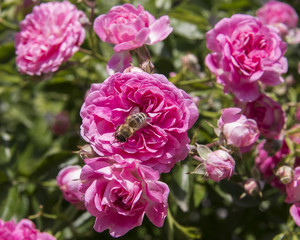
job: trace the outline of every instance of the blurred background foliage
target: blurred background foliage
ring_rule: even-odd
[[[64,200],[55,180],[57,174],[62,167],[73,164],[83,164],[82,160],[72,152],[78,150],[76,146],[85,144],[79,133],[81,121],[79,114],[86,92],[92,83],[102,82],[106,77],[106,62],[113,54],[112,46],[100,41],[90,27],[86,29],[86,40],[82,46],[83,50],[77,53],[55,73],[40,77],[34,77],[18,74],[15,61],[14,36],[18,30],[18,24],[31,9],[37,1],[23,0],[1,0],[0,5],[0,190],[0,218],[6,221],[13,219],[31,218],[42,231],[49,231],[59,239],[112,239],[107,231],[99,234],[93,230],[94,217],[90,216],[87,212],[78,210]],[[230,181],[224,180],[219,183],[203,180],[200,176],[185,174],[193,169],[198,164],[189,157],[175,166],[170,173],[162,175],[162,180],[168,184],[171,190],[169,201],[170,211],[163,228],[156,228],[146,217],[142,226],[132,230],[120,239],[204,239],[208,240],[215,239],[253,240],[258,239],[298,239],[296,229],[288,213],[289,206],[284,203],[284,196],[278,190],[266,185],[262,197],[247,197],[239,199],[243,192],[241,175],[234,175]],[[204,59],[208,51],[206,47],[205,34],[220,19],[236,13],[254,14],[264,2],[260,0],[145,0],[136,1],[97,0],[93,15],[90,7],[81,0],[72,2],[92,19],[99,15],[108,11],[112,6],[129,2],[135,5],[139,4],[156,17],[168,14],[174,32],[164,41],[148,47],[157,72],[166,75],[172,82],[192,95],[200,97],[199,110],[200,116],[190,134],[194,141],[204,144],[211,143],[216,136],[207,122],[215,125],[222,108],[233,106],[232,97],[224,94],[204,65]],[[299,46],[289,46],[286,55],[289,61],[289,71],[285,76],[294,77],[293,88],[288,81],[272,90],[272,96],[283,105],[288,117],[287,128],[293,124],[296,107],[287,103],[299,102],[300,83],[297,65],[300,58]],[[250,154],[237,163],[237,170],[245,176],[250,175],[255,156]],[[184,62],[182,57],[189,53],[194,54],[200,63],[200,72],[196,72]],[[293,6],[300,16],[300,0],[285,1]]]

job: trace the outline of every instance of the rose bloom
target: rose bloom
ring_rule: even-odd
[[[300,166],[299,166],[294,169],[294,174],[293,181],[288,184],[285,185],[286,193],[287,195],[285,201],[288,203],[292,203],[299,202],[300,200]]]
[[[188,153],[190,140],[187,134],[188,129],[192,127],[198,116],[198,109],[189,95],[168,81],[166,77],[160,74],[149,74],[145,72],[134,71],[123,73],[117,73],[111,76],[102,83],[92,84],[91,88],[88,95],[85,100],[80,113],[82,118],[81,135],[85,141],[89,142],[95,151],[101,156],[119,154],[126,158],[133,157],[140,160],[145,164],[161,172],[169,172],[176,162],[185,159]],[[120,126],[124,124],[127,117],[132,116],[138,112],[146,114],[147,118],[143,120],[144,125],[128,138],[124,138],[125,142],[118,142],[115,137],[115,132],[120,133]]]
[[[262,7],[257,10],[257,14],[258,18],[262,21],[263,24],[273,25],[277,27],[282,31],[280,32],[286,32],[288,29],[297,27],[298,20],[298,16],[296,12],[293,7],[292,8],[289,4],[282,2],[273,0],[268,2]]]
[[[57,184],[60,188],[63,193],[64,198],[69,202],[79,209],[84,209],[83,196],[81,192],[80,193],[78,189],[80,182],[81,167],[76,165],[77,166],[68,166],[60,170],[60,171],[57,176],[56,181],[57,179]]]
[[[206,56],[205,62],[212,73],[216,74],[217,82],[223,85],[225,94],[231,92],[241,101],[253,101],[259,97],[259,81],[267,85],[273,86],[282,83],[284,80],[280,75],[286,72],[288,66],[287,59],[282,56],[286,50],[286,45],[278,34],[277,30],[264,25],[257,19],[248,15],[236,14],[229,18],[225,18],[218,22],[213,29],[206,33],[207,48],[214,52]]]
[[[290,214],[295,222],[297,226],[299,226],[300,228],[300,202],[297,202],[293,204],[290,208]]]
[[[16,53],[17,57],[16,60],[19,72],[30,75],[40,75],[43,73],[55,72],[63,62],[67,61],[73,54],[79,50],[79,46],[83,43],[85,36],[85,31],[80,21],[86,17],[82,11],[77,10],[75,6],[67,1],[61,2],[53,2],[43,3],[38,6],[35,6],[32,13],[27,15],[24,20],[20,23],[20,32],[16,35],[15,40]]]
[[[86,208],[89,213],[96,217],[94,228],[97,232],[102,232],[108,228],[112,237],[119,237],[123,235],[133,228],[141,225],[145,214],[154,225],[158,227],[162,227],[167,213],[167,200],[169,192],[169,188],[165,183],[158,181],[159,177],[159,173],[151,168],[141,164],[137,159],[126,159],[126,162],[119,154],[114,156],[85,159],[86,164],[82,170],[81,177],[82,183],[79,189],[85,195],[84,199]]]
[[[170,25],[168,16],[163,16],[157,20],[139,4],[136,9],[136,7],[130,4],[121,5],[112,7],[107,14],[103,14],[97,17],[94,22],[94,29],[96,33],[102,41],[115,44],[114,51],[119,52],[127,50],[132,50],[143,46],[144,44],[151,45],[163,40],[171,33],[173,29]]]
[[[242,111],[245,116],[256,121],[260,134],[267,138],[274,138],[278,137],[285,123],[285,118],[286,120],[285,114],[280,104],[276,102],[271,98],[264,94],[260,94],[258,98],[254,102],[245,103],[236,101],[237,106],[241,107],[243,111]]]
[[[49,234],[45,232],[41,232],[37,229],[36,229],[34,224],[31,220],[27,219],[23,219],[17,223],[16,224],[13,220],[6,222],[4,222],[1,218],[0,221],[0,239],[3,240],[21,240],[25,239],[36,240],[55,240],[56,238]]]
[[[285,158],[289,153],[290,152],[288,147],[285,141],[282,142],[282,144],[281,148],[277,151],[276,151],[274,155],[269,155],[267,151],[264,148],[266,141],[264,140],[257,146],[258,154],[256,158],[255,159],[255,164],[263,176],[266,181],[270,183],[273,187],[276,187],[282,190],[284,189],[284,185],[280,182],[279,178],[278,178],[274,175],[274,171],[279,162]]]
[[[225,151],[223,150],[218,150],[213,152],[212,152],[207,155],[207,159],[205,161],[205,166],[208,177],[214,181],[219,181],[225,178],[229,179],[231,177],[235,167],[235,162],[231,155]]]
[[[225,138],[228,145],[232,145],[238,147],[247,147],[255,143],[259,136],[259,131],[256,123],[253,119],[249,119],[241,113],[241,108],[227,108],[222,110],[222,115],[218,121],[218,125],[219,129],[223,134]]]

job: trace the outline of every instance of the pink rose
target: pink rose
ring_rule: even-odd
[[[162,227],[167,213],[167,200],[169,192],[169,188],[165,183],[158,181],[159,177],[159,173],[147,166],[140,164],[140,162],[134,159],[123,159],[120,155],[116,155],[109,157],[102,157],[89,159],[85,159],[86,164],[82,170],[81,177],[82,183],[79,189],[85,195],[84,199],[86,208],[89,213],[96,217],[94,228],[97,232],[102,232],[108,228],[112,237],[119,237],[123,235],[133,228],[141,225],[145,214],[153,224],[158,227]]]
[[[119,154],[125,158],[134,158],[138,160],[160,172],[169,172],[176,162],[185,159],[189,150],[189,138],[187,134],[188,129],[192,127],[198,116],[198,109],[189,95],[169,82],[164,75],[135,71],[124,73],[117,73],[111,76],[102,83],[92,84],[90,91],[81,109],[82,124],[81,127],[81,135],[85,141],[89,142],[95,151],[101,156]],[[127,117],[138,113],[145,115],[139,129],[135,129],[129,137],[124,137],[123,142],[118,141],[114,133],[120,133],[120,126],[124,124]]]
[[[83,196],[81,192],[80,193],[78,189],[80,182],[81,167],[76,165],[77,166],[68,166],[60,170],[60,171],[57,176],[56,181],[57,179],[57,184],[60,188],[63,193],[64,198],[69,202],[79,209],[84,209]]]
[[[276,151],[274,155],[269,155],[267,151],[264,149],[266,141],[264,140],[257,146],[258,154],[256,158],[255,159],[255,164],[256,166],[262,174],[265,180],[270,183],[273,187],[276,187],[280,189],[284,189],[284,186],[276,176],[275,178],[274,171],[278,163],[285,158],[290,151],[285,141],[282,142],[282,146]]]
[[[225,94],[231,92],[241,101],[253,101],[259,97],[259,81],[267,85],[275,86],[285,81],[280,75],[286,72],[288,66],[287,59],[282,56],[286,50],[286,45],[281,39],[276,30],[263,25],[259,20],[249,15],[236,14],[229,18],[225,18],[218,22],[212,30],[208,31],[206,35],[207,47],[214,52],[206,56],[205,62],[208,67],[217,77],[217,82],[223,85]]]
[[[259,131],[256,122],[252,119],[247,119],[241,112],[241,108],[227,108],[223,109],[221,118],[218,121],[218,126],[220,130],[223,134],[226,140],[228,145],[232,145],[238,147],[246,147],[251,145],[255,143],[259,136]]]
[[[173,28],[169,24],[169,20],[168,16],[163,16],[157,20],[139,4],[137,8],[130,4],[125,4],[118,6],[114,6],[107,14],[103,14],[97,17],[94,22],[94,29],[96,33],[102,41],[117,45],[114,48],[115,52],[119,52],[127,50],[132,50],[143,46],[144,44],[151,45],[163,40],[172,32]]]
[[[267,138],[277,138],[280,133],[285,123],[285,119],[286,119],[284,111],[282,109],[280,104],[276,102],[271,98],[264,94],[260,94],[258,98],[255,101],[247,103],[239,102],[237,100],[237,105],[242,108],[244,115],[248,118],[255,120],[258,126],[261,135]]]
[[[62,63],[68,60],[73,54],[79,50],[79,46],[83,43],[85,36],[85,31],[80,21],[81,19],[86,17],[82,11],[77,10],[75,6],[67,1],[55,2],[43,3],[39,6],[35,6],[32,13],[27,15],[25,19],[20,24],[21,31],[15,36],[15,43],[17,59],[16,59],[18,68],[21,73],[25,73],[29,75],[40,75],[43,73],[47,73],[56,71]]]
[[[294,170],[294,174],[293,181],[288,184],[285,185],[286,192],[287,196],[286,197],[285,202],[289,203],[293,203],[298,202],[300,201],[300,167],[296,167]]]
[[[1,218],[0,221],[0,239],[3,240],[23,240],[27,239],[34,240],[55,240],[56,238],[49,234],[45,232],[41,232],[37,229],[36,229],[34,224],[31,220],[27,219],[22,219],[20,222],[16,223],[12,220],[7,222],[4,222]]]
[[[212,152],[207,155],[207,159],[205,161],[205,166],[208,177],[214,181],[219,181],[226,178],[228,179],[231,177],[235,167],[235,162],[231,155],[225,151],[223,150],[218,150],[213,152]]]
[[[258,18],[262,21],[263,24],[278,26],[278,24],[282,24],[288,28],[288,29],[297,27],[298,20],[298,16],[295,10],[289,4],[282,2],[273,0],[268,2],[262,7],[257,10],[257,14]]]
[[[290,208],[290,214],[295,222],[297,226],[299,226],[300,228],[300,202],[297,202],[293,204]]]

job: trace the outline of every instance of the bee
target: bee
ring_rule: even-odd
[[[117,126],[116,130],[115,131],[114,136],[117,141],[122,143],[127,142],[130,137],[138,130],[146,126],[148,121],[148,118],[146,114],[142,112],[139,112],[135,113],[126,117],[124,124]]]

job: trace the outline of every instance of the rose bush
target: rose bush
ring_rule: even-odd
[[[84,209],[83,199],[83,195],[82,194],[78,189],[80,182],[81,167],[77,165],[75,166],[68,166],[62,169],[61,169],[56,178],[57,184],[60,188],[63,193],[63,195],[65,199],[66,200],[74,205],[79,209]]]
[[[45,232],[41,232],[37,229],[36,229],[34,224],[31,220],[27,219],[23,219],[17,223],[16,224],[13,220],[6,222],[4,222],[1,218],[0,220],[0,239],[3,240],[34,240],[55,240],[56,238],[51,235],[50,234]]]
[[[225,94],[231,92],[241,101],[251,102],[259,97],[259,81],[267,85],[274,86],[282,83],[284,80],[280,75],[287,72],[288,62],[283,56],[286,50],[286,45],[275,30],[264,25],[257,19],[249,15],[236,14],[229,18],[224,18],[217,23],[214,28],[206,33],[207,48],[214,52],[206,56],[205,62],[212,73],[216,74],[217,82],[223,85]]]
[[[96,33],[102,41],[115,44],[114,51],[117,52],[136,49],[144,45],[144,44],[151,45],[163,40],[172,32],[173,28],[169,24],[169,17],[165,15],[161,17],[157,20],[139,4],[136,9],[136,7],[130,4],[123,4],[125,5],[113,6],[107,14],[103,14],[97,17],[94,22],[94,29]]]
[[[84,199],[86,208],[89,213],[96,217],[94,229],[99,232],[109,229],[110,233],[113,237],[120,237],[133,228],[141,225],[145,214],[153,224],[158,227],[162,227],[167,213],[167,200],[169,192],[169,188],[165,183],[158,181],[159,177],[159,173],[147,166],[142,165],[137,159],[123,159],[120,155],[116,155],[109,157],[101,157],[89,159],[85,159],[86,165],[82,168],[81,179],[82,183],[79,190],[85,195]]]
[[[92,85],[83,105],[80,113],[82,118],[81,135],[85,141],[89,142],[95,151],[100,155],[107,155],[120,154],[123,158],[133,157],[160,172],[169,172],[176,162],[185,159],[189,150],[189,138],[187,134],[188,129],[192,127],[198,116],[198,111],[196,106],[189,95],[176,87],[171,83],[162,75],[134,71],[126,73],[117,73],[111,76],[102,83]],[[134,109],[146,114],[148,119],[146,126],[138,130],[124,143],[117,142],[114,136],[116,130],[118,126],[124,124],[126,118],[131,114]]]
[[[55,72],[63,62],[67,61],[73,54],[79,50],[79,46],[83,43],[85,36],[85,31],[80,21],[82,19],[86,18],[85,14],[81,11],[77,10],[75,6],[67,1],[55,2],[43,3],[38,6],[35,6],[32,13],[27,15],[25,19],[20,24],[20,31],[15,38],[15,45],[17,58],[16,60],[19,71],[29,75],[40,75],[43,73]]]
[[[257,124],[253,119],[247,119],[245,115],[241,114],[241,108],[227,108],[222,110],[222,114],[218,122],[218,128],[223,134],[225,138],[228,145],[232,145],[237,147],[241,147],[241,148],[250,146],[255,143],[258,138],[260,133],[258,129]]]

